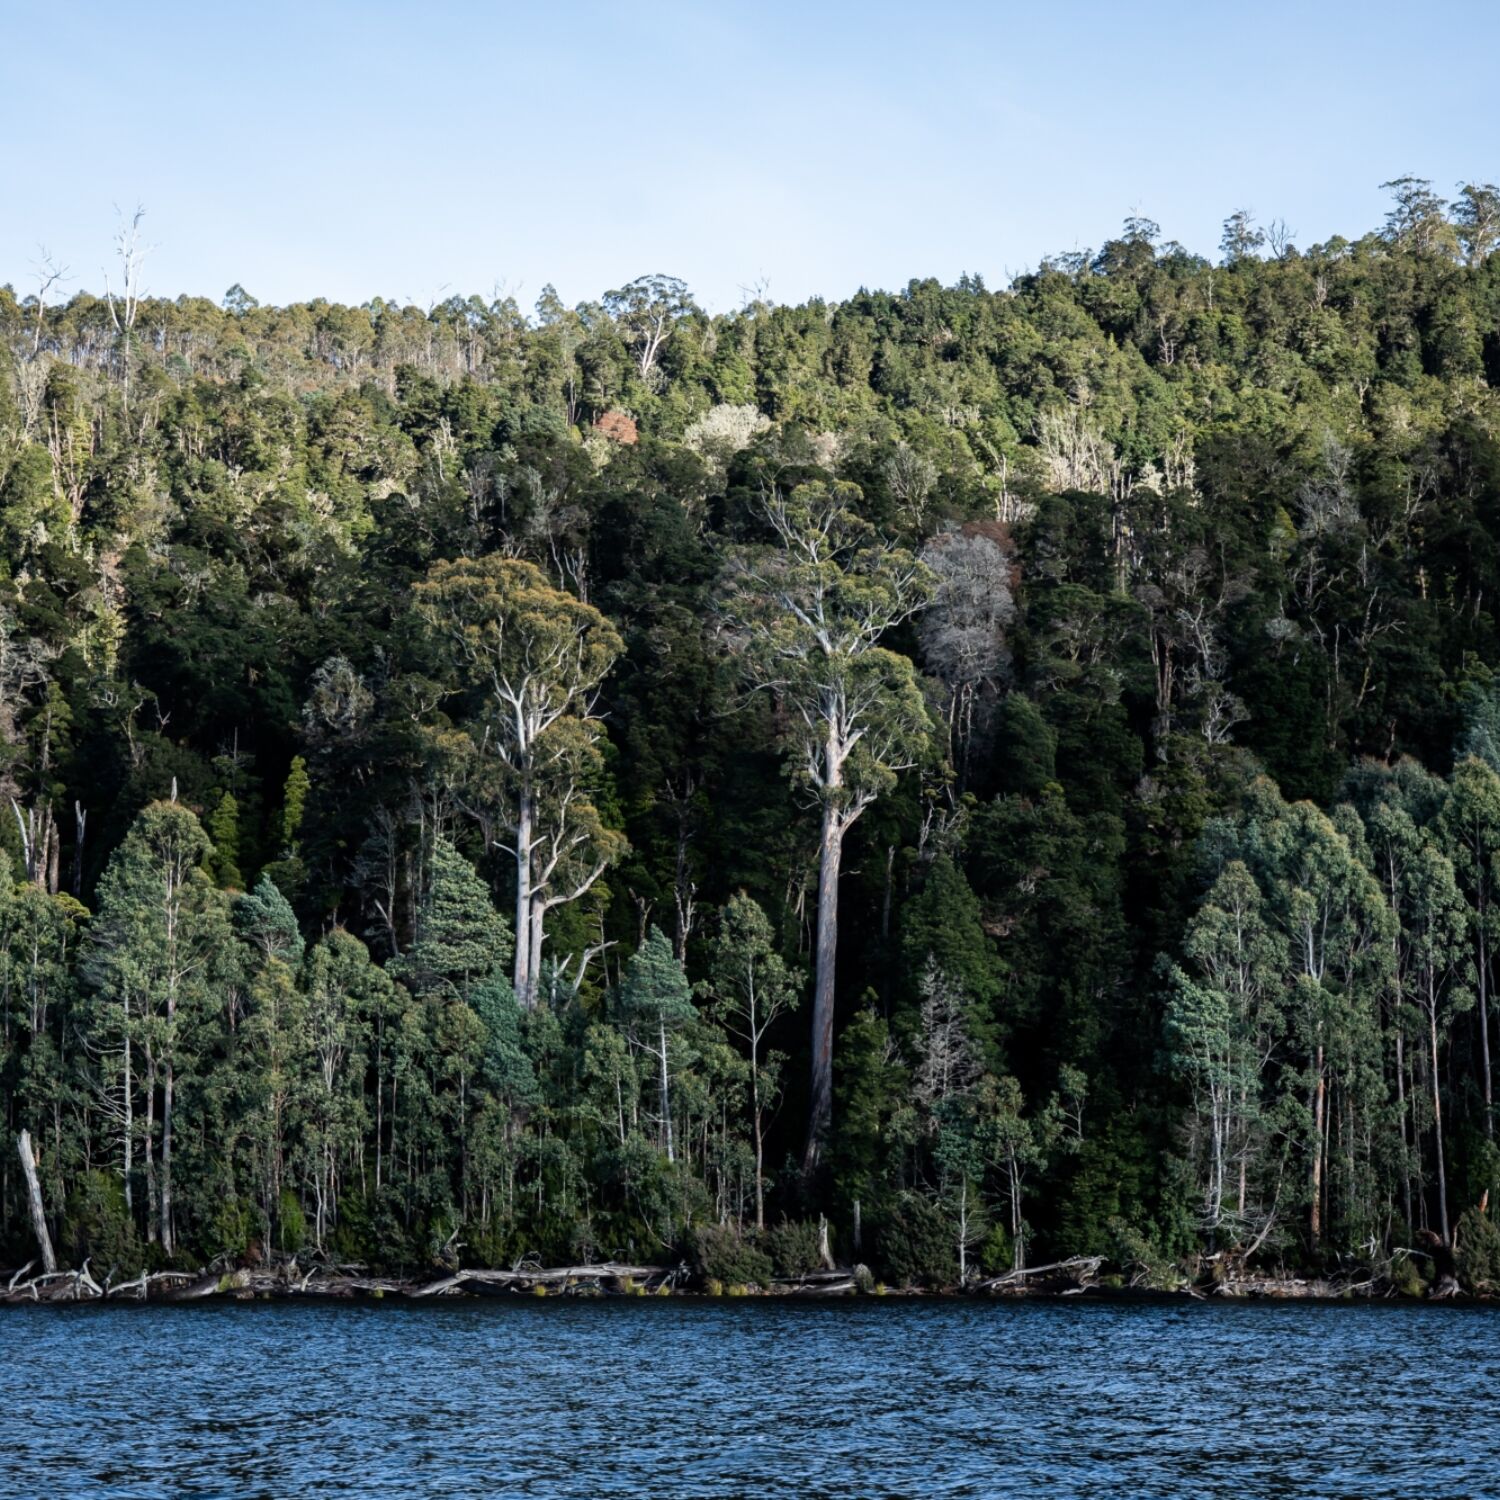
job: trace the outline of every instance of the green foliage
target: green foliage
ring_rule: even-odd
[[[477,985],[503,982],[513,954],[512,936],[492,904],[489,890],[450,841],[442,836],[435,838],[429,859],[427,888],[418,919],[416,937],[409,950],[390,966],[393,973],[406,979],[418,995],[441,993],[468,1001]]]
[[[302,960],[304,945],[293,910],[269,876],[263,874],[252,892],[239,897],[232,908],[234,925],[239,935],[268,959],[275,959],[294,967]]]
[[[687,977],[672,951],[671,944],[659,928],[653,927],[627,965],[619,996],[620,1012],[626,1019],[648,1030],[677,1028],[697,1018]]]
[[[750,1240],[730,1226],[705,1226],[694,1231],[692,1242],[692,1262],[697,1273],[706,1280],[718,1282],[727,1287],[739,1285],[769,1286],[773,1277],[772,1259]]]
[[[224,889],[237,889],[244,885],[244,880],[239,868],[240,849],[239,810],[238,802],[232,794],[226,791],[221,795],[208,821],[207,831],[213,847],[210,863],[216,883]]]
[[[298,755],[293,757],[284,788],[280,830],[283,846],[288,852],[295,851],[306,812],[306,805],[311,785],[305,757]]]
[[[1493,1187],[1500,833],[1500,419],[1495,187],[1395,179],[1390,219],[1370,235],[1272,253],[1247,213],[1230,215],[1215,266],[1135,218],[1095,254],[1055,258],[993,293],[977,279],[710,316],[672,278],[646,277],[583,307],[454,296],[431,308],[146,297],[127,352],[88,293],[40,308],[0,293],[0,852],[0,1124],[39,1141],[45,1204],[65,1253],[150,1265],[289,1246],[423,1270],[433,1257],[657,1256],[709,1222],[790,1268],[819,1214],[894,1281],[1086,1251],[1157,1283],[1204,1251],[1318,1266],[1384,1257]],[[0,1179],[0,1245],[25,1248],[28,1213],[14,1173]]]
[[[305,1213],[297,1195],[286,1189],[281,1195],[277,1208],[275,1235],[276,1247],[282,1251],[295,1252],[301,1249],[306,1242],[307,1226]]]
[[[958,1265],[951,1226],[937,1207],[920,1195],[909,1193],[901,1196],[877,1226],[877,1262],[886,1279],[895,1286],[952,1286],[958,1281]]]
[[[821,1266],[819,1231],[815,1222],[786,1220],[767,1229],[763,1238],[764,1250],[769,1257],[776,1275],[788,1279],[800,1277],[816,1271]]]
[[[1475,1207],[1466,1211],[1458,1221],[1455,1232],[1457,1273],[1463,1286],[1473,1292],[1491,1292],[1500,1287],[1500,1229],[1486,1212]]]
[[[142,1265],[142,1251],[133,1219],[126,1202],[123,1185],[118,1176],[96,1168],[82,1174],[68,1200],[60,1242],[77,1265],[90,1255],[103,1267],[114,1265],[125,1271],[133,1271]]]

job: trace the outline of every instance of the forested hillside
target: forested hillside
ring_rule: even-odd
[[[1493,1135],[1500,868],[1500,190],[1399,181],[1381,230],[1304,249],[1236,214],[1213,261],[1166,242],[1149,221],[992,291],[977,280],[708,316],[676,280],[647,276],[584,306],[455,298],[438,306],[262,306],[238,286],[221,303],[146,296],[135,228],[125,226],[108,296],[0,286],[0,1264],[30,1259],[34,1236],[15,1138],[28,1131],[60,1256],[126,1269],[300,1249],[382,1266],[694,1254],[728,1281],[807,1264],[823,1214],[837,1251],[891,1280],[937,1280],[1082,1252],[1140,1269],[1228,1251],[1288,1265],[1376,1263],[1425,1229],[1487,1243],[1478,1203],[1500,1176]]]

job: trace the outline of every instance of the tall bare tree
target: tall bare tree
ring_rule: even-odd
[[[832,1115],[832,1061],[839,876],[845,836],[866,808],[927,751],[930,723],[912,661],[880,645],[885,633],[923,608],[934,590],[933,574],[921,561],[877,536],[855,511],[859,490],[848,483],[816,483],[764,496],[760,514],[774,541],[734,553],[727,567],[723,600],[731,645],[740,652],[749,682],[776,695],[785,713],[785,740],[791,773],[820,810],[818,914],[812,1035],[811,1097],[804,1168],[815,1168]]]
[[[120,266],[120,286],[118,292],[111,288],[109,274],[105,273],[105,295],[113,327],[121,342],[123,364],[124,402],[128,411],[131,382],[131,343],[142,294],[141,279],[144,262],[149,248],[141,241],[141,225],[145,211],[139,204],[128,222],[122,221],[115,237],[116,251]]]

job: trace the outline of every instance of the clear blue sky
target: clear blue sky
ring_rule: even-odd
[[[425,304],[452,293],[511,291],[528,309],[548,280],[572,304],[648,271],[681,275],[711,308],[731,307],[758,281],[780,302],[975,270],[997,285],[1050,252],[1097,245],[1137,208],[1194,251],[1215,253],[1222,219],[1240,205],[1287,221],[1302,244],[1379,225],[1385,208],[1379,182],[1411,171],[1447,190],[1460,178],[1500,181],[1500,117],[1493,94],[1500,11],[1493,3],[1215,3],[929,0],[922,5],[653,0],[535,4],[394,0],[192,0],[6,0],[0,7],[0,122],[6,147],[0,215],[0,279],[27,290],[41,243],[74,270],[68,290],[100,288],[118,206],[145,205],[149,292],[219,296],[236,280],[264,301],[393,297]]]

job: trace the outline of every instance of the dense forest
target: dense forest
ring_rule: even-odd
[[[650,275],[573,309],[557,299],[263,306],[238,285],[221,302],[145,294],[140,220],[123,224],[106,294],[0,286],[0,1263],[34,1256],[23,1132],[60,1258],[126,1270],[300,1251],[385,1267],[686,1256],[732,1282],[811,1265],[824,1218],[837,1254],[893,1282],[947,1282],[1075,1253],[1163,1276],[1208,1257],[1305,1268],[1383,1264],[1422,1237],[1492,1247],[1500,830],[1500,189],[1399,179],[1380,230],[1307,248],[1238,212],[1209,260],[1134,217],[1098,251],[1054,257],[997,292],[977,279],[708,316],[677,279]]]

